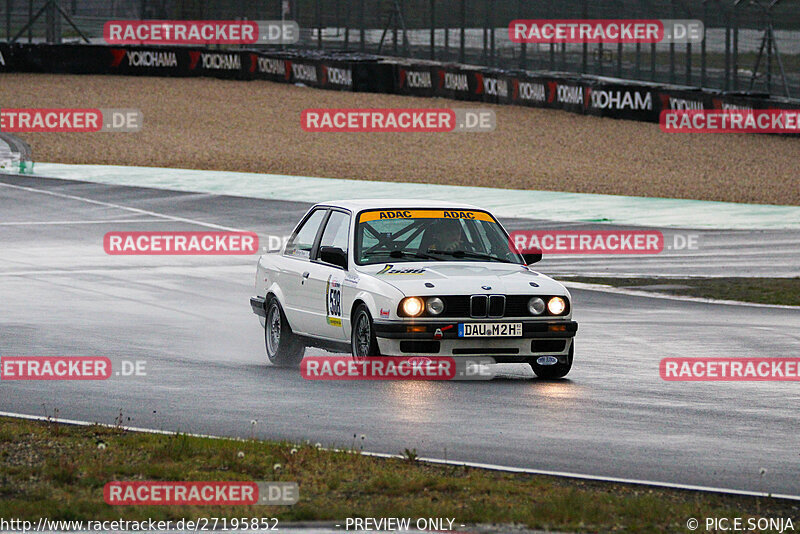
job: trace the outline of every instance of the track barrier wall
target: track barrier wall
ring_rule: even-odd
[[[514,71],[354,53],[335,53],[316,51],[276,51],[220,50],[197,47],[16,44],[0,43],[0,72],[27,72],[73,74],[105,74],[183,77],[201,76],[242,80],[266,80],[331,90],[387,93],[555,109],[596,116],[658,123],[661,110],[678,109],[800,109],[800,100],[776,97],[755,93],[736,93],[690,87],[548,71]]]

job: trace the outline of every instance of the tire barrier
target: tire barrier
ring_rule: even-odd
[[[653,122],[658,122],[661,110],[680,109],[800,109],[800,100],[777,97],[756,93],[738,93],[588,75],[543,71],[509,71],[465,65],[341,52],[335,53],[312,50],[223,50],[198,47],[18,44],[12,45],[0,43],[0,72],[30,72],[76,74],[106,74],[183,77],[199,76],[243,80],[266,80],[331,90],[386,93],[556,109],[602,117]]]

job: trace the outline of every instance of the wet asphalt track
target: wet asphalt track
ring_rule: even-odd
[[[575,365],[567,380],[550,382],[534,379],[527,366],[505,365],[501,378],[488,382],[307,382],[296,371],[273,368],[265,364],[262,329],[248,306],[256,257],[106,256],[101,237],[110,230],[201,230],[203,226],[177,218],[274,235],[286,234],[308,206],[303,204],[5,176],[0,177],[0,194],[0,355],[107,355],[117,366],[120,359],[146,360],[147,377],[114,377],[102,382],[0,382],[0,411],[40,415],[58,410],[59,417],[112,423],[120,411],[131,426],[247,437],[256,418],[256,436],[310,441],[349,447],[354,434],[366,434],[365,449],[393,454],[412,447],[422,456],[599,475],[800,495],[800,434],[797,422],[800,394],[799,383],[666,383],[659,378],[658,361],[667,356],[798,356],[800,352],[800,311],[691,302],[572,290],[576,320],[580,323]],[[549,259],[541,264],[542,272],[591,272],[600,266],[608,272],[686,274],[797,274],[800,240],[795,232],[714,232],[715,250],[700,250],[698,258]],[[769,241],[787,243],[773,260],[754,255],[745,263],[738,251],[770,246]],[[518,220],[507,222],[510,229],[549,225]]]

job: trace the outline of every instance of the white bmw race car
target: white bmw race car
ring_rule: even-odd
[[[560,378],[568,373],[572,365],[577,322],[572,321],[571,296],[562,284],[528,267],[541,259],[541,254],[520,254],[513,249],[506,231],[489,212],[469,205],[415,200],[356,200],[316,204],[307,212],[281,251],[264,254],[259,259],[251,306],[265,328],[266,352],[271,363],[282,366],[298,366],[308,345],[351,354],[357,358],[369,356],[489,356],[498,362],[527,362],[540,378]]]

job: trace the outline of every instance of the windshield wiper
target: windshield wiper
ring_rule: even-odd
[[[367,257],[383,255],[395,259],[406,257],[413,257],[423,259],[428,259],[442,261],[442,258],[436,257],[429,254],[417,252],[413,253],[408,251],[398,250],[393,250],[391,251],[366,251],[362,253],[362,256]]]
[[[442,251],[428,250],[428,253],[438,254],[452,256],[456,258],[461,258],[466,257],[480,259],[485,259],[491,261],[496,261],[506,263],[512,263],[511,261],[506,259],[487,254],[460,250],[452,251]]]

